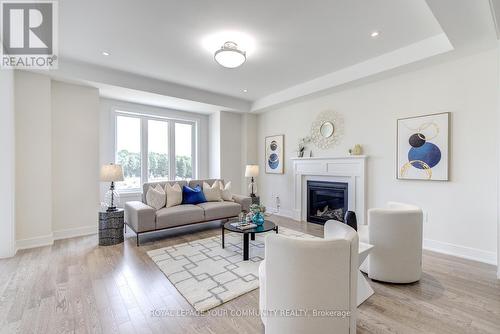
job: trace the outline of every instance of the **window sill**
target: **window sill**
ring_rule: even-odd
[[[142,191],[138,189],[134,189],[130,190],[117,190],[118,194],[121,196],[127,196],[142,195]]]

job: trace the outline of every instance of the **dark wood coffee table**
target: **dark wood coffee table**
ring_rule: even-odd
[[[225,230],[229,231],[243,234],[243,260],[245,261],[249,260],[249,236],[253,240],[255,240],[255,233],[262,233],[270,231],[274,231],[278,234],[278,226],[272,222],[267,220],[261,225],[254,228],[243,230],[233,226],[230,224],[237,222],[237,220],[231,220],[222,225],[222,248],[226,247],[225,246],[225,240],[224,238]]]

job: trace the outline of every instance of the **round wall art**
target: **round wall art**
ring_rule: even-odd
[[[344,121],[342,116],[334,111],[329,110],[320,113],[312,124],[311,127],[311,139],[314,144],[319,148],[323,149],[327,149],[339,143],[343,137],[344,129]]]

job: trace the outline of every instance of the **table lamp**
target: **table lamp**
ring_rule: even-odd
[[[256,187],[255,179],[254,178],[258,176],[259,172],[259,166],[257,165],[246,165],[245,176],[246,177],[250,177],[251,179],[249,186],[251,194],[250,192],[250,196],[252,197],[255,197]]]
[[[112,212],[117,210],[116,206],[117,202],[119,205],[119,195],[115,190],[115,186],[114,182],[122,181],[124,180],[122,167],[123,166],[111,163],[102,166],[100,173],[100,180],[103,182],[111,182],[110,187],[108,191],[105,196],[105,201],[108,206],[107,212]]]

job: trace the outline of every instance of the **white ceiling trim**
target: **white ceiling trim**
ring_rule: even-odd
[[[111,86],[145,92],[191,101],[197,102],[214,106],[221,107],[220,110],[227,110],[245,112],[249,111],[252,103],[249,101],[225,95],[187,86],[134,74],[129,72],[125,72],[91,64],[64,59],[60,59],[59,65],[59,69],[49,72],[49,75],[56,80],[76,82],[84,83],[99,88],[99,86]],[[121,98],[125,99],[125,97],[113,96],[113,98]]]
[[[379,56],[332,73],[317,78],[269,95],[255,101],[252,106],[251,112],[263,112],[280,104],[347,83],[421,60],[447,52],[454,50],[452,45],[445,33],[442,33]]]

